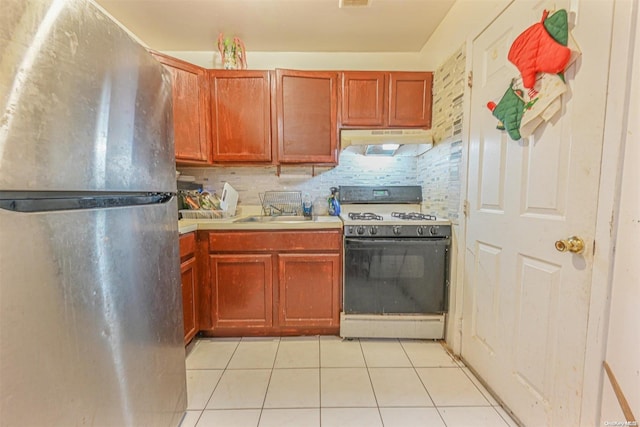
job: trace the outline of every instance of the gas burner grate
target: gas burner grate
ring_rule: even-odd
[[[383,217],[379,215],[372,213],[364,212],[366,213],[356,213],[352,212],[348,214],[349,218],[353,220],[383,220]]]
[[[403,212],[392,212],[392,217],[405,220],[437,220],[436,216],[428,214],[424,214],[420,213],[412,212],[407,213]]]

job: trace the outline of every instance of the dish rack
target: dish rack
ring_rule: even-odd
[[[301,192],[293,191],[268,191],[259,194],[263,212],[263,214],[268,216],[279,215],[302,215],[302,199]]]

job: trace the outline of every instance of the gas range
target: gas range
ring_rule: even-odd
[[[422,198],[422,190],[420,186],[391,186],[381,187],[359,186],[341,186],[339,195],[342,206],[341,218],[344,224],[344,235],[348,237],[397,237],[408,238],[451,237],[451,221],[439,219],[432,215],[420,213],[420,202]]]
[[[339,199],[341,203],[341,217],[344,223],[344,263],[343,310],[341,314],[340,335],[344,337],[359,337],[439,339],[443,337],[445,314],[448,309],[448,255],[451,238],[451,222],[420,213],[422,190],[420,186],[345,186],[339,188]]]

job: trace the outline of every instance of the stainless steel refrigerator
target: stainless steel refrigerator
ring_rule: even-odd
[[[177,216],[170,80],[160,64],[89,0],[2,0],[0,19],[0,426],[178,426],[186,406],[186,389],[178,250]]]

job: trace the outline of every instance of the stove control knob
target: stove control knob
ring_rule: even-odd
[[[353,226],[349,226],[348,229],[348,233],[346,234],[352,235],[354,232],[354,228]]]
[[[401,233],[401,226],[395,225],[394,225],[392,229],[393,234],[396,235],[400,235]]]
[[[376,235],[378,231],[378,228],[375,226],[371,226],[373,227],[370,227],[369,231],[370,235]]]
[[[418,226],[416,231],[419,236],[422,236],[424,234],[424,230],[422,226]]]
[[[358,226],[356,229],[357,234],[361,235],[364,234],[365,230],[365,227],[363,226]]]
[[[437,235],[439,231],[439,228],[436,226],[431,226],[429,230],[429,234],[433,236]]]

